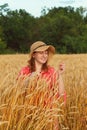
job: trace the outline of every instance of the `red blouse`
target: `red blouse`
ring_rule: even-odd
[[[42,76],[46,76],[47,77],[51,76],[55,73],[56,73],[55,69],[54,68],[49,66],[48,69],[48,71],[42,71],[41,74]],[[29,75],[31,74],[31,71],[29,67],[27,66],[25,67],[23,67],[19,73],[19,77],[21,75],[26,75],[24,76]]]
[[[58,74],[54,68],[50,66],[48,66],[48,70],[46,71],[42,71],[38,77],[39,78],[40,77],[46,79],[47,82],[49,82],[49,89],[54,90],[53,86],[56,87],[57,87],[56,91],[58,88]],[[32,74],[36,72],[31,73],[31,71],[29,67],[27,66],[25,67],[23,67],[19,73],[18,77],[23,76],[29,76],[27,75],[31,76],[34,75]],[[57,98],[59,98],[59,94],[57,90],[56,94],[55,94]],[[64,96],[64,102],[66,102],[66,94],[65,92],[63,98]]]

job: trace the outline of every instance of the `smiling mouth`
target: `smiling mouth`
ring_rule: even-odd
[[[46,59],[41,59],[44,60],[48,60]]]

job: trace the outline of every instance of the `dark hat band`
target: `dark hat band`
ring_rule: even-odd
[[[46,44],[42,44],[44,45],[41,45],[37,47],[32,51],[34,51],[40,47],[45,46],[46,46]]]

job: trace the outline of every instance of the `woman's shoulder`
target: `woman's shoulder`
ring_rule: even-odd
[[[27,66],[23,67],[20,71],[20,75],[26,75],[30,73],[30,69],[29,66]]]
[[[51,73],[55,73],[56,71],[54,67],[52,66],[48,66],[48,71]]]

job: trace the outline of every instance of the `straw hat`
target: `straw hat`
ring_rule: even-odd
[[[51,53],[54,54],[55,53],[55,49],[52,45],[48,45],[41,41],[36,41],[38,42],[33,43],[30,48],[30,54],[34,53],[32,52],[43,51],[47,50]]]

